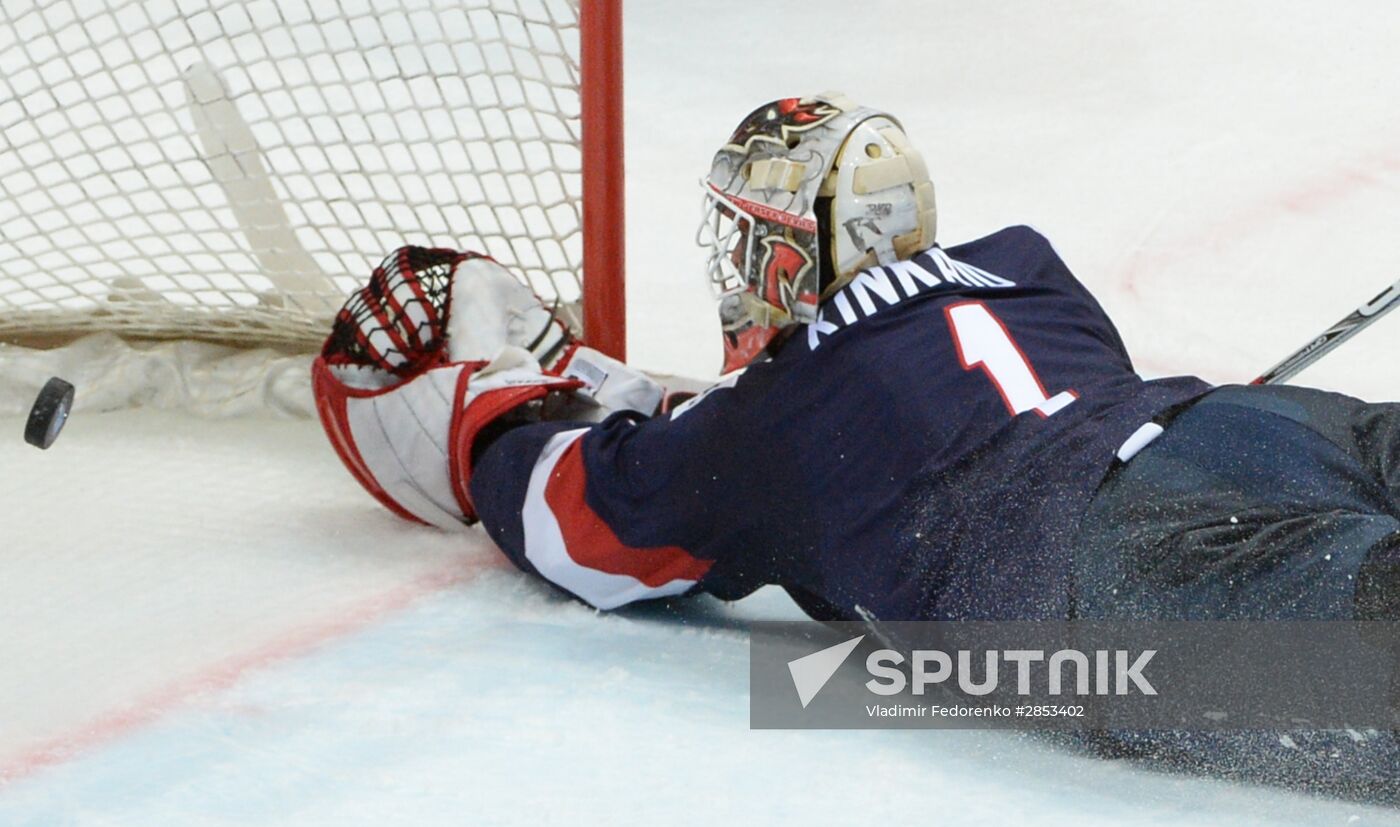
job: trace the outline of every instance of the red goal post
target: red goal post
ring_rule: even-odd
[[[581,97],[583,117],[582,139],[584,271],[590,274],[584,284],[584,334],[592,346],[621,360],[626,360],[624,137],[622,48],[623,40],[621,0],[581,0]]]

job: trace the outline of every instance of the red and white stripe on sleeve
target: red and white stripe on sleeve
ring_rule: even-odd
[[[708,570],[714,561],[699,559],[678,546],[637,548],[625,544],[587,503],[582,437],[589,429],[583,428],[556,433],[546,444],[531,473],[522,512],[525,556],[542,576],[599,609],[611,609],[638,600],[677,595],[689,590]]]

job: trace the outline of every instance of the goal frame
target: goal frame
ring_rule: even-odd
[[[176,82],[162,64],[162,76],[144,73],[134,92],[145,95],[139,108],[129,105],[111,114],[125,130],[115,144],[104,118],[109,116],[88,78],[99,77],[110,86],[110,75],[135,62],[130,50],[110,62],[106,50],[98,56],[92,49],[107,47],[113,39],[73,44],[87,49],[81,69],[64,60],[55,76],[42,75],[43,82],[64,85],[65,105],[82,104],[86,119],[63,118],[59,124],[17,140],[15,153],[0,154],[5,170],[43,163],[50,172],[71,172],[69,158],[77,158],[97,169],[105,189],[91,190],[81,179],[50,175],[53,181],[20,180],[13,192],[7,183],[0,193],[15,198],[16,209],[0,215],[23,222],[0,261],[4,277],[15,276],[13,290],[0,291],[0,341],[13,346],[56,348],[92,332],[108,331],[135,341],[195,339],[247,348],[267,346],[286,352],[312,347],[323,315],[327,322],[354,281],[356,265],[346,260],[328,266],[312,261],[311,256],[360,254],[373,259],[391,239],[384,237],[386,222],[346,224],[324,204],[312,228],[321,244],[309,248],[295,239],[307,219],[303,214],[295,228],[282,207],[283,199],[305,197],[294,192],[272,191],[272,180],[287,173],[288,164],[266,168],[263,153],[284,152],[283,161],[308,141],[291,142],[279,131],[262,147],[252,129],[267,124],[267,109],[257,109],[257,87],[245,82],[255,96],[252,122],[225,85],[222,73],[230,67],[227,53],[203,61],[202,42],[188,35],[170,48],[183,50],[177,77],[184,91],[178,102],[167,89]],[[537,227],[511,231],[520,220],[518,211],[501,221],[490,201],[483,225],[462,209],[444,224],[439,210],[418,226],[396,213],[387,231],[412,234],[416,225],[435,235],[434,243],[471,247],[500,256],[543,296],[562,301],[560,311],[591,346],[617,358],[626,357],[625,206],[622,0],[569,0],[574,20],[558,24],[577,27],[546,43],[572,52],[553,82],[570,85],[569,94],[555,98],[555,116],[572,121],[569,152],[553,157],[568,159],[545,184],[568,189],[567,202],[544,202],[543,208],[568,203],[572,215],[559,219],[535,209],[540,225],[547,220],[546,235],[537,237]],[[101,211],[99,232],[82,230],[74,206],[102,197],[121,201],[120,207],[132,208],[134,198],[144,198],[143,209],[153,201],[161,223],[133,220],[137,237],[109,259],[106,248],[113,239],[127,240],[121,221],[141,210]],[[183,219],[165,189],[189,186],[174,192],[189,201],[195,185],[219,186],[227,202],[208,207],[233,211],[214,225],[201,212],[199,227]],[[159,255],[176,256],[176,267],[154,268],[142,264],[132,270],[122,261],[132,259],[131,245],[163,234],[185,241],[184,247],[156,244],[151,250],[141,246],[135,257],[153,263]],[[35,92],[45,86],[25,76],[26,83],[15,87],[20,108],[32,93],[46,95],[31,117],[57,119],[54,92]],[[530,244],[553,240],[555,255],[567,256],[567,263],[548,260],[541,266],[538,254],[517,261],[512,249],[521,235]],[[190,263],[190,256],[240,255],[258,259],[251,267],[240,262],[227,274]],[[51,42],[47,52],[17,54],[18,77],[47,71],[54,58]],[[164,48],[164,36],[153,33],[170,19],[149,17],[132,31]],[[114,173],[143,178],[130,188],[128,180],[112,185],[105,159],[96,160],[98,150],[118,152]],[[243,236],[237,247],[198,248],[208,232]],[[436,169],[438,174],[476,176],[476,157]],[[56,202],[33,196],[48,186],[83,192],[87,200],[68,194]],[[359,201],[377,202],[377,184],[360,180]],[[401,156],[412,150],[404,141],[423,140],[424,136],[392,132]],[[24,216],[34,210],[52,212],[58,219],[24,225]],[[49,27],[72,25],[71,19],[39,20],[39,32],[51,41]],[[209,175],[187,176],[176,164],[202,162]],[[164,177],[157,180],[140,171],[140,162],[152,163],[154,154]],[[31,35],[43,6],[22,7]],[[485,169],[500,178],[500,162],[493,155]],[[167,146],[168,140],[182,135],[192,148]],[[7,111],[5,127],[29,123]],[[394,202],[392,193],[385,209],[407,210],[413,205]],[[554,283],[554,276],[572,272],[564,290]],[[462,112],[461,90],[454,104],[460,116],[472,119],[474,112]],[[20,151],[32,145],[44,150],[34,159]],[[447,200],[450,204],[476,204],[474,196]],[[467,121],[466,133],[482,132],[480,122]],[[159,132],[148,126],[155,115],[165,119]],[[167,124],[178,116],[184,129],[172,132]],[[428,106],[441,105],[447,96],[429,96]],[[342,84],[373,78],[373,74],[363,72]],[[217,43],[226,53],[232,49],[225,38]],[[269,88],[285,95],[286,82]],[[497,100],[489,94],[482,106],[494,106]],[[57,264],[39,261],[43,255],[58,259]],[[193,116],[193,130],[183,121],[186,114]],[[445,234],[477,237],[446,240]],[[143,316],[146,307],[164,314]],[[322,104],[321,114],[339,112]],[[326,44],[317,40],[311,49],[325,49]],[[328,242],[325,233],[338,233],[340,237]],[[455,186],[459,197],[473,193]],[[475,109],[475,94],[464,105]],[[373,167],[359,177],[385,170]],[[322,195],[319,189],[308,194],[312,200]],[[8,28],[0,35],[13,36],[16,29]],[[305,26],[308,21],[297,17],[294,24]],[[383,44],[390,38],[376,29]],[[533,79],[528,61],[522,68]],[[129,94],[120,86],[112,94]],[[501,30],[488,28],[488,38]],[[89,131],[99,139],[89,144]],[[541,273],[528,268],[553,268]],[[277,316],[284,304],[289,313]],[[469,179],[480,190],[479,178]],[[549,283],[535,284],[542,275]],[[373,107],[367,114],[382,114]]]
[[[589,345],[619,360],[626,360],[625,233],[625,199],[622,0],[580,0],[580,84],[582,172],[583,294],[584,336]]]

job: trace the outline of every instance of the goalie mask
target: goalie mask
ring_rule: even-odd
[[[743,367],[764,351],[784,327],[815,322],[820,302],[850,281],[862,268],[907,259],[933,245],[935,234],[934,192],[924,162],[909,143],[899,123],[886,113],[854,104],[837,93],[805,98],[789,98],[769,103],[747,116],[715,157],[709,174],[704,181],[704,217],[696,241],[707,250],[707,275],[718,296],[725,351],[724,373]]]

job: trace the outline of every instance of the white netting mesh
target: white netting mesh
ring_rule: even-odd
[[[53,340],[102,329],[139,337],[204,339],[301,347],[321,341],[334,308],[388,250],[407,244],[478,250],[526,274],[538,293],[572,303],[579,298],[582,248],[577,0],[4,0],[0,5],[0,340]]]

